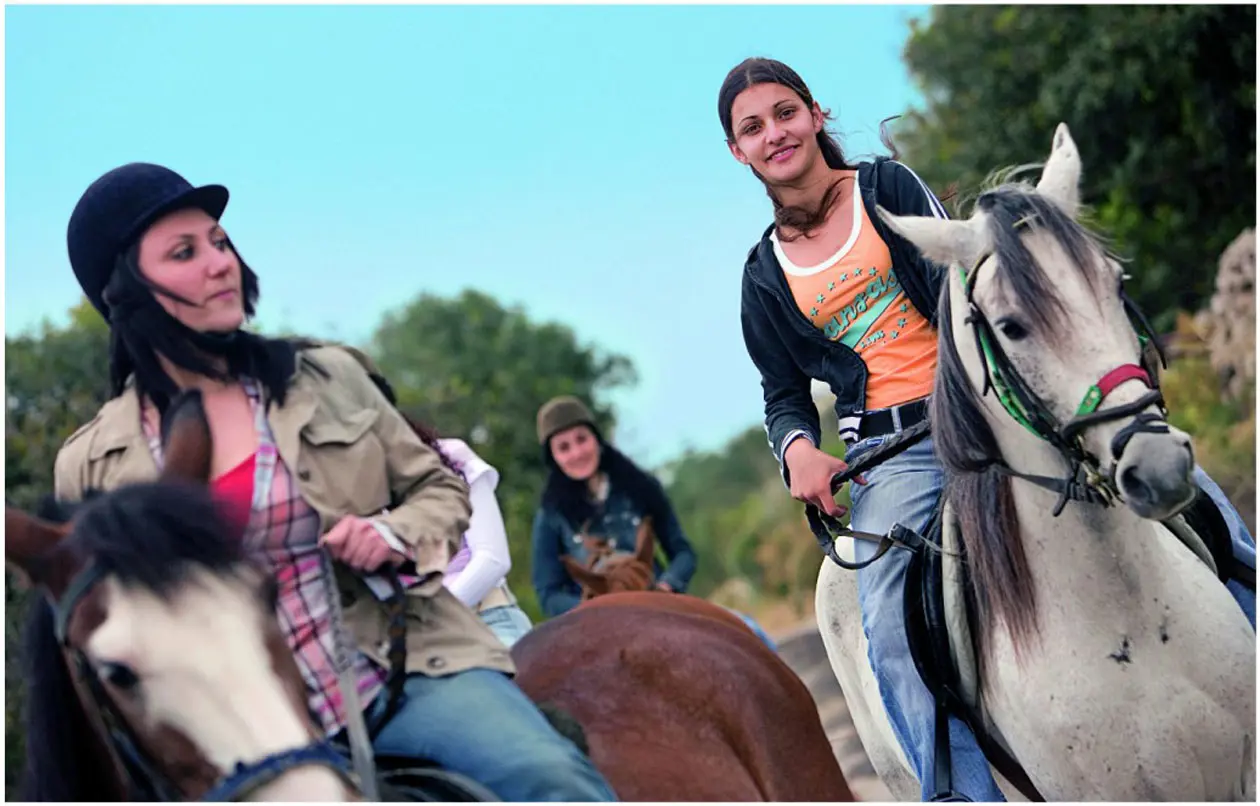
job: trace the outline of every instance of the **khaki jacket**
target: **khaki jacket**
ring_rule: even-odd
[[[356,353],[337,346],[318,346],[299,351],[296,369],[283,406],[272,406],[267,417],[281,458],[296,477],[302,495],[318,514],[323,534],[347,514],[378,519],[409,547],[421,575],[432,575],[408,591],[407,671],[444,676],[476,667],[516,673],[508,652],[484,623],[442,585],[441,574],[458,546],[471,514],[465,482],[443,466],[437,454],[423,443],[370,379]],[[58,454],[54,472],[55,494],[61,500],[80,500],[87,489],[108,491],[124,485],[156,479],[158,472],[142,430],[138,396],[132,386],[106,404],[94,419],[69,437]],[[336,575],[346,626],[363,653],[387,666],[387,621],[383,607],[356,573],[337,563]],[[386,513],[393,492],[403,504]]]

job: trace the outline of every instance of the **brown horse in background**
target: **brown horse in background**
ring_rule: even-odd
[[[535,628],[512,648],[518,671],[516,683],[536,702],[557,706],[580,722],[593,762],[623,801],[850,801],[854,799],[838,765],[811,694],[794,672],[736,615],[699,597],[649,591],[654,539],[649,521],[640,525],[635,554],[604,557],[595,571],[569,559],[565,564],[584,590],[582,605]]]

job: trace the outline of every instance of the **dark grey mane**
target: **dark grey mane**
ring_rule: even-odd
[[[988,225],[992,239],[992,255],[998,267],[996,276],[998,287],[1022,308],[1036,331],[1050,339],[1061,333],[1066,313],[1065,304],[1057,291],[1057,283],[1033,257],[1024,239],[1031,231],[1045,232],[1064,249],[1072,266],[1081,274],[1097,295],[1100,273],[1094,270],[1094,262],[1105,253],[1102,242],[1061,209],[1058,205],[1025,185],[1005,184],[981,194],[977,200],[977,208],[989,214]]]
[[[954,339],[949,284],[943,282],[938,309],[938,369],[930,407],[935,450],[946,471],[946,495],[960,524],[969,577],[970,604],[976,614],[976,636],[982,678],[994,628],[1005,626],[1017,651],[1037,633],[1038,613],[1035,592],[1014,509],[1009,479],[993,467],[1002,458],[995,437],[984,416],[979,397],[968,378]],[[1054,280],[1030,253],[1023,239],[1033,228],[1051,235],[1096,292],[1102,279],[1093,264],[1103,252],[1101,242],[1053,203],[1026,186],[1005,185],[981,194],[976,205],[988,213],[998,284],[1027,315],[1032,328],[1053,343],[1067,315]],[[964,349],[974,349],[974,340],[964,336]]]

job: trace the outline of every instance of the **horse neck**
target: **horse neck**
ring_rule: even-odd
[[[1061,494],[1015,477],[1009,480],[1019,534],[1039,601],[1074,599],[1069,606],[1090,611],[1123,607],[1125,602],[1133,600],[1136,587],[1147,589],[1163,576],[1159,553],[1151,550],[1156,524],[1135,514],[1120,501],[1109,507],[1070,500],[1058,516],[1053,515]],[[1013,421],[1004,411],[999,411],[992,422],[1004,462],[1019,472],[1061,478],[1067,476],[1068,464],[1057,451]]]

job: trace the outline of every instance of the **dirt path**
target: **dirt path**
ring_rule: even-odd
[[[801,627],[775,635],[780,655],[805,683],[817,704],[822,722],[842,770],[855,796],[861,800],[890,801],[892,796],[875,774],[857,736],[841,689],[828,662],[823,644],[815,623],[811,620]]]

